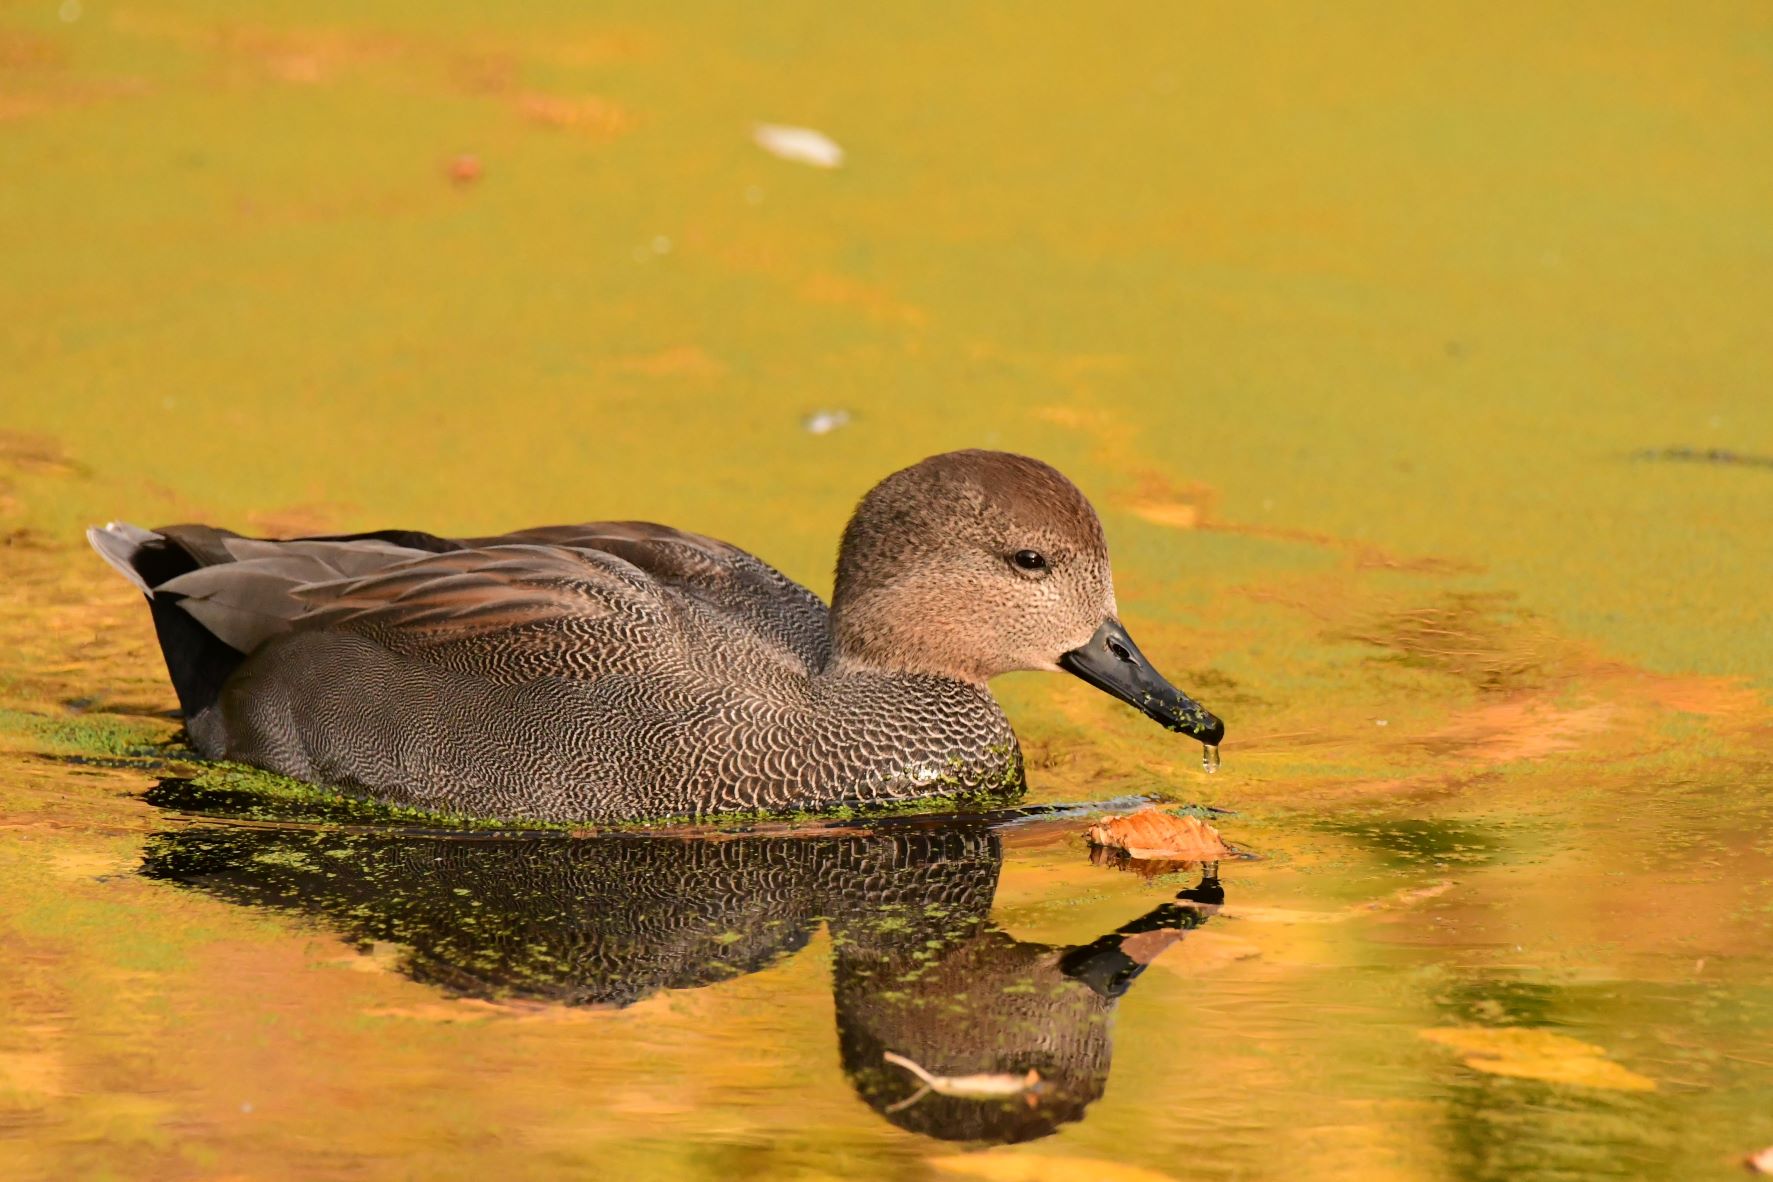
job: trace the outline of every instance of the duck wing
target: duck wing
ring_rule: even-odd
[[[252,539],[208,526],[180,525],[149,531],[122,522],[89,529],[88,538],[100,555],[148,597],[166,645],[169,611],[189,617],[237,656],[251,652],[309,610],[293,593],[301,586],[357,577],[424,556],[426,552],[378,540],[343,542],[304,540],[283,542]]]
[[[802,676],[812,672],[811,612],[770,582],[795,586],[747,554],[714,552],[723,562],[700,565],[689,545],[629,548],[650,570],[607,548],[501,540],[495,544],[408,558],[363,576],[306,583],[286,590],[301,609],[288,623],[290,631],[344,630],[365,636],[384,648],[508,685],[550,677],[588,681],[609,675],[701,670],[730,677],[735,669],[768,665]],[[816,610],[823,645],[823,605],[803,591]],[[800,614],[785,614],[777,605],[784,599]]]
[[[583,582],[590,571],[570,560],[548,561],[536,551],[553,548],[606,554],[645,574],[664,597],[694,606],[786,653],[804,672],[821,668],[829,656],[828,609],[816,595],[744,550],[716,539],[654,523],[621,521],[544,526],[493,536],[453,539],[407,529],[281,540],[251,539],[209,526],[184,525],[146,531],[123,525],[92,531],[95,546],[149,596],[166,593],[235,651],[246,654],[325,604],[330,608],[314,622],[347,618],[331,597],[347,596],[359,605],[380,594],[397,598],[380,617],[357,621],[397,629],[403,621],[428,635],[480,636],[505,624],[538,623],[544,614],[596,610]],[[384,574],[387,584],[348,583]],[[503,552],[490,562],[480,557],[493,549]],[[563,590],[577,585],[579,600]]]
[[[827,606],[813,593],[738,546],[705,536],[649,522],[616,521],[537,527],[499,536],[458,540],[457,544],[473,547],[531,544],[597,551],[615,556],[648,575],[666,595],[691,604],[791,655],[805,671],[817,670],[826,663],[830,649]]]
[[[549,677],[576,679],[663,669],[773,667],[802,676],[823,666],[828,649],[825,606],[816,596],[741,549],[703,536],[647,523],[601,522],[531,529],[489,538],[451,539],[409,530],[286,540],[255,540],[209,526],[181,525],[150,531],[118,523],[88,531],[96,549],[148,596],[167,663],[187,717],[207,708],[244,657],[284,634],[335,628],[367,636],[388,649],[509,684]]]

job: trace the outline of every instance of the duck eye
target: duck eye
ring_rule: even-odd
[[[1013,555],[1011,561],[1020,569],[1031,572],[1045,571],[1048,565],[1045,557],[1038,552],[1024,549],[1017,552]]]

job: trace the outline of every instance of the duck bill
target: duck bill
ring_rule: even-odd
[[[1066,653],[1059,658],[1060,666],[1088,683],[1132,705],[1170,730],[1182,732],[1210,745],[1219,745],[1224,735],[1224,723],[1156,672],[1117,620],[1107,619],[1085,645]]]

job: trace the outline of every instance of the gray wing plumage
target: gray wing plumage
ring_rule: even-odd
[[[380,542],[278,542],[223,536],[214,539],[225,558],[163,581],[148,593],[176,596],[180,607],[237,652],[251,653],[272,637],[288,630],[311,609],[301,593],[307,588],[328,585],[424,558],[424,553]]]
[[[694,669],[712,664],[730,673],[745,659],[808,676],[823,664],[828,648],[825,606],[815,596],[742,550],[701,536],[642,523],[598,523],[531,530],[492,538],[463,540],[460,550],[404,559],[359,578],[308,583],[292,591],[303,607],[294,629],[338,628],[369,636],[392,651],[442,662],[508,684],[546,676],[583,680],[613,673],[641,673],[653,668]]]
[[[294,630],[338,628],[372,637],[395,651],[423,658],[464,646],[485,654],[494,635],[511,648],[500,672],[588,677],[609,666],[630,669],[649,655],[695,661],[682,651],[699,643],[746,642],[777,663],[808,673],[823,665],[829,650],[826,607],[815,595],[736,546],[669,527],[636,521],[540,527],[497,536],[450,540],[407,531],[283,541],[250,539],[207,527],[177,526],[154,532],[118,523],[88,532],[96,550],[149,596],[165,595],[236,652],[251,653],[276,636]],[[153,544],[175,546],[189,556],[189,569],[156,582],[139,570],[134,556]],[[623,651],[598,654],[599,639],[625,646]],[[557,669],[546,665],[551,654],[562,662]]]
[[[465,539],[461,544],[474,547],[526,543],[599,551],[619,558],[651,577],[662,591],[718,615],[793,655],[807,671],[823,667],[829,655],[827,606],[811,592],[739,547],[708,537],[653,523],[622,521],[533,528],[494,538]]]

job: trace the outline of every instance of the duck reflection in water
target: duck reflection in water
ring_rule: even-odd
[[[862,1099],[896,1126],[943,1139],[1003,1143],[1040,1137],[1079,1117],[1104,1091],[1111,1058],[1111,1020],[1116,1004],[1156,952],[1212,915],[1224,896],[1215,876],[1088,944],[1066,947],[1019,940],[988,921],[1002,856],[1000,836],[984,824],[896,825],[875,833],[693,839],[638,835],[485,837],[202,825],[155,835],[145,852],[144,873],[236,902],[315,914],[354,941],[393,941],[408,949],[401,971],[457,995],[622,1007],[663,989],[698,988],[764,968],[805,945],[823,921],[833,937],[837,1036],[843,1069]]]

